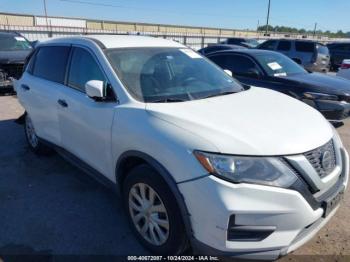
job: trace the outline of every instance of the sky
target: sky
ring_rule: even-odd
[[[46,0],[48,15],[55,16],[76,17],[122,21],[142,22],[214,27],[238,29],[256,29],[258,24],[266,24],[266,20],[268,0],[175,0],[171,1],[161,0]],[[350,0],[271,0],[270,25],[281,25],[312,30],[317,22],[317,29],[334,31],[341,30],[348,32],[350,28],[349,16]],[[7,12],[44,15],[43,0],[0,0],[0,12]]]

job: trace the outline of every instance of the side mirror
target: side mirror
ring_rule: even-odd
[[[104,92],[104,82],[99,80],[89,80],[85,85],[85,89],[87,96],[95,100],[100,100],[104,98],[105,97]]]
[[[232,77],[233,76],[232,71],[228,70],[229,69],[224,69],[224,72],[230,76]]]

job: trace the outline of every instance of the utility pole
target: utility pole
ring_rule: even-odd
[[[266,29],[265,33],[268,34],[269,21],[270,11],[270,4],[271,0],[268,0],[268,7],[267,16]]]
[[[315,23],[313,35],[314,39],[315,38],[317,26],[317,23]]]
[[[44,10],[46,21],[46,25],[48,31],[49,29],[48,18],[47,11],[46,0],[43,0]]]

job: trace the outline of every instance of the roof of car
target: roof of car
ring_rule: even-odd
[[[236,53],[252,55],[252,56],[262,54],[274,54],[278,53],[279,54],[278,52],[268,50],[256,49],[228,49],[226,50],[221,50],[216,52],[210,53],[210,55],[214,54],[223,53]]]
[[[0,35],[5,36],[18,36],[21,34],[14,32],[0,32]]]
[[[44,41],[39,44],[69,43],[72,42],[81,41],[92,40],[96,42],[104,48],[115,48],[138,47],[184,47],[183,45],[177,42],[171,40],[167,40],[162,38],[150,37],[134,35],[86,35],[82,36],[66,37],[55,38],[45,41]]]

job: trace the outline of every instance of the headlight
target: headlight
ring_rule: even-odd
[[[291,169],[278,158],[274,157],[251,157],[235,156],[215,154],[198,151],[194,151],[194,154],[203,167],[211,174],[212,174],[235,183],[248,183],[266,185],[286,188],[293,184],[298,178]]]
[[[306,92],[305,94],[304,92],[304,97],[308,99],[317,100],[327,100],[338,101],[338,96],[334,95],[331,95],[322,93],[310,92]]]

